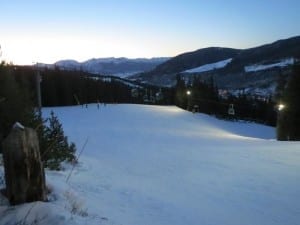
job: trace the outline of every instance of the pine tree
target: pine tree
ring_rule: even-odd
[[[300,106],[299,102],[300,96],[300,65],[294,65],[293,72],[288,83],[287,87],[283,93],[282,102],[285,106],[278,114],[277,129],[277,140],[287,140],[300,141]]]
[[[46,131],[47,129],[46,125],[47,119],[43,119],[42,117],[42,113],[38,109],[34,109],[33,114],[33,116],[29,123],[30,125],[28,126],[33,128],[37,131],[39,142],[41,158],[43,162],[45,161],[45,157],[44,157],[48,147],[49,147],[48,141],[47,141],[48,139],[46,135]]]
[[[287,81],[287,76],[285,76],[282,72],[281,70],[280,72],[277,79],[277,85],[275,91],[274,99],[277,101],[280,101],[281,97],[282,99],[283,92],[285,88]]]
[[[217,113],[218,93],[216,88],[214,84],[214,81],[212,77],[210,78],[209,82],[206,83],[203,81],[198,77],[194,77],[192,84],[192,105],[198,105],[199,107],[199,112],[201,112],[209,114],[215,114]]]
[[[42,158],[44,162],[44,166],[50,169],[59,170],[61,169],[61,164],[63,161],[72,162],[76,162],[76,155],[75,157],[76,148],[74,143],[69,144],[67,138],[64,134],[63,130],[62,125],[52,111],[50,115],[49,122],[49,127],[46,127],[45,134],[45,149],[42,150]]]
[[[25,126],[29,126],[31,121],[33,117],[33,105],[30,96],[29,92],[28,87],[22,87],[17,83],[14,75],[14,71],[12,66],[2,63],[0,66],[0,127],[0,143],[3,138],[7,136],[12,126],[15,122],[19,122]]]
[[[186,90],[187,92],[187,90],[184,79],[179,75],[177,75],[176,79],[177,81],[175,89],[175,103],[177,106],[182,108],[185,109],[187,108],[187,102],[188,100]]]

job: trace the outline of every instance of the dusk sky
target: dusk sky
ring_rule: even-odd
[[[238,48],[248,48],[295,36],[300,35],[300,0],[253,0],[249,1],[233,0],[156,0],[149,1],[135,0],[51,0],[35,1],[29,0],[23,1],[5,0],[0,2],[0,43],[2,51],[1,60],[11,61],[15,64],[31,64],[36,62],[51,63],[63,59],[74,59],[78,61],[83,61],[91,58],[110,57],[126,57],[130,58],[174,56],[188,51],[192,51],[205,47],[216,46]]]

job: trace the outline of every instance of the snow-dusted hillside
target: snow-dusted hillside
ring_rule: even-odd
[[[71,224],[136,225],[212,225],[251,225],[255,224],[272,225],[294,225],[299,222],[300,200],[300,143],[278,142],[274,140],[275,133],[273,128],[252,123],[223,121],[203,114],[193,114],[172,106],[116,105],[101,106],[99,111],[95,105],[91,105],[87,108],[76,107],[47,108],[43,110],[44,116],[48,116],[53,109],[63,124],[64,129],[70,140],[75,141],[80,153],[82,146],[87,143],[80,158],[80,164],[74,170],[68,182],[65,181],[72,170],[68,169],[63,172],[47,172],[47,182],[53,192],[50,203],[33,203],[15,207],[8,207],[3,199],[0,202],[0,224],[13,224],[25,217],[29,225],[36,218],[38,222],[33,224]]]
[[[232,60],[232,58],[231,58],[229,59],[228,59],[220,61],[213,63],[202,65],[202,66],[187,70],[186,70],[181,73],[198,73],[205,72],[209,71],[226,67]]]
[[[291,37],[291,38],[275,41],[275,42],[247,49],[237,49],[214,47],[204,48],[191,52],[187,52],[176,56],[158,66],[154,70],[144,73],[135,75],[131,78],[137,81],[149,84],[168,87],[175,86],[179,73],[189,84],[196,77],[205,82],[209,82],[213,80],[215,85],[220,89],[235,92],[241,90],[248,89],[250,95],[256,96],[259,92],[267,95],[258,97],[266,98],[276,94],[273,87],[276,86],[281,75],[288,80],[292,73],[292,65],[299,62],[300,56],[300,36]]]
[[[293,58],[289,58],[285,59],[279,60],[279,62],[268,64],[258,64],[247,66],[244,67],[245,72],[254,72],[264,70],[270,69],[276,67],[283,68],[281,67],[286,67],[295,63],[295,59]]]

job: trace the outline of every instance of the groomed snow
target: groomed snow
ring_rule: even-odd
[[[289,58],[287,59],[282,59],[280,62],[271,64],[262,65],[258,64],[247,66],[244,67],[245,72],[254,72],[268,69],[276,67],[285,67],[291,65],[293,65],[295,62],[294,58]]]
[[[183,73],[199,73],[213,70],[218,69],[220,69],[226,67],[228,63],[229,64],[232,60],[232,58],[230,58],[225,60],[224,60],[209,64],[202,65],[202,66],[187,70],[182,72]]]
[[[52,191],[50,203],[32,203],[14,207],[8,207],[4,200],[0,198],[0,224],[15,224],[34,206],[27,218],[28,223],[38,216],[38,224],[68,224],[141,225],[251,225],[255,224],[272,225],[294,225],[299,223],[300,215],[300,142],[278,142],[274,140],[275,132],[273,128],[252,123],[223,121],[203,114],[193,114],[172,106],[116,105],[101,106],[99,110],[95,104],[86,108],[76,107],[47,108],[42,111],[46,117],[53,110],[63,124],[65,132],[77,145],[79,153],[85,142],[87,144],[80,157],[80,164],[74,169],[68,182],[66,180],[72,169],[61,172],[47,172],[47,183]],[[71,213],[73,207],[79,210]],[[0,166],[0,173],[4,168]]]

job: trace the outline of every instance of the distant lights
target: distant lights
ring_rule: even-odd
[[[191,95],[191,91],[189,89],[186,93],[187,95]]]
[[[285,108],[285,105],[283,104],[279,104],[278,106],[278,110],[281,111]]]

